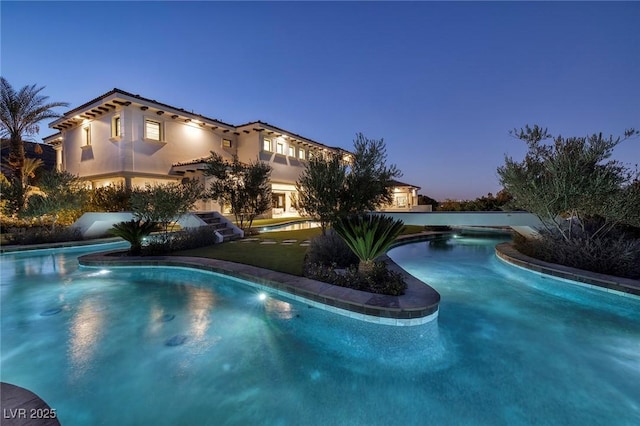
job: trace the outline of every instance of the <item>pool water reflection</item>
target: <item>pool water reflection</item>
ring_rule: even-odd
[[[58,410],[61,424],[312,424],[637,424],[640,419],[640,302],[539,277],[504,265],[492,255],[496,240],[459,239],[433,244],[422,242],[399,247],[388,253],[396,262],[437,289],[442,296],[438,321],[415,327],[382,326],[339,316],[267,293],[262,301],[259,290],[239,280],[193,270],[164,268],[78,269],[76,257],[97,247],[61,252],[22,253],[2,256],[1,380],[31,389]],[[50,309],[61,309],[53,315],[40,315]]]

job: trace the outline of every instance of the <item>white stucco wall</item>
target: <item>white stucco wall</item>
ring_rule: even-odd
[[[187,123],[182,119],[172,119],[169,113],[159,115],[151,110],[142,111],[139,106],[132,104],[91,120],[86,120],[83,124],[63,132],[64,141],[62,154],[65,169],[71,173],[90,180],[102,185],[114,176],[127,176],[138,175],[133,185],[180,180],[176,177],[168,177],[173,164],[190,161],[208,156],[212,150],[230,160],[237,146],[236,136],[231,132],[223,133],[223,131],[204,128],[194,123]],[[163,140],[159,142],[144,138],[145,117],[163,124]],[[121,119],[121,137],[112,139],[111,128],[112,118],[118,114]],[[91,133],[91,145],[85,148],[84,129],[88,125]],[[222,139],[232,140],[232,148],[222,148]]]
[[[81,176],[99,175],[109,173],[119,169],[121,157],[119,144],[109,141],[111,134],[111,122],[114,113],[91,120],[86,120],[81,124],[63,133],[64,141],[62,154],[64,158],[63,163],[68,172]],[[84,130],[85,126],[89,128],[91,142],[89,146],[86,145]]]
[[[202,127],[192,122],[187,123],[181,119],[172,119],[169,113],[159,116],[153,112],[144,111],[134,107],[131,118],[133,125],[132,134],[133,162],[130,171],[143,172],[154,174],[166,175],[170,172],[172,164],[180,162],[185,162],[208,156],[211,151],[217,152],[225,158],[230,159],[233,155],[222,148],[222,138],[232,140],[232,145],[235,145],[235,135],[229,132],[225,134],[220,131]],[[144,130],[145,118],[163,123],[163,140],[159,142],[145,139]]]
[[[241,161],[246,162],[255,161],[258,157],[261,147],[261,141],[260,134],[252,130],[249,134],[241,133],[237,138],[237,155]]]

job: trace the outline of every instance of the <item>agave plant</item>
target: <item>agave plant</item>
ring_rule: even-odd
[[[120,237],[132,244],[128,253],[133,256],[140,255],[142,250],[142,242],[143,238],[149,235],[155,228],[156,224],[152,222],[144,222],[134,219],[130,221],[124,221],[113,225],[109,232],[112,235]]]
[[[359,272],[366,274],[370,273],[374,266],[374,259],[385,253],[400,233],[404,226],[403,222],[384,215],[358,215],[345,218],[339,218],[333,225],[335,231],[344,239],[347,244],[360,260],[358,267]]]

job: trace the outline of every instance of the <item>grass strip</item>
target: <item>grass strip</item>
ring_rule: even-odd
[[[320,227],[302,230],[282,231],[263,233],[251,238],[255,238],[255,241],[235,241],[196,249],[181,251],[173,254],[180,256],[190,256],[219,259],[255,266],[299,276],[303,275],[303,261],[308,247],[299,244],[321,234]],[[407,225],[401,235],[418,233],[424,230],[424,226]],[[281,244],[285,240],[298,240],[294,243],[288,244]],[[275,244],[260,244],[260,242],[275,242]]]

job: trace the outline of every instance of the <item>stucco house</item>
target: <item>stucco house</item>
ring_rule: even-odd
[[[233,125],[115,88],[108,92],[66,113],[48,125],[59,132],[43,139],[55,149],[57,168],[79,176],[93,188],[114,184],[121,184],[132,187],[158,183],[179,182],[185,178],[198,178],[206,184],[206,179],[202,173],[205,158],[213,151],[230,160],[236,154],[241,162],[249,162],[258,159],[272,166],[271,180],[273,199],[272,216],[299,216],[292,204],[296,194],[295,184],[309,157],[331,153],[348,156],[348,151],[323,144],[284,129],[259,121],[238,125]],[[396,188],[394,192],[407,191],[412,195],[405,199],[398,195],[395,207],[402,209],[417,205],[416,187],[405,184]],[[214,201],[203,201],[196,207],[200,211],[220,211],[220,206]]]

